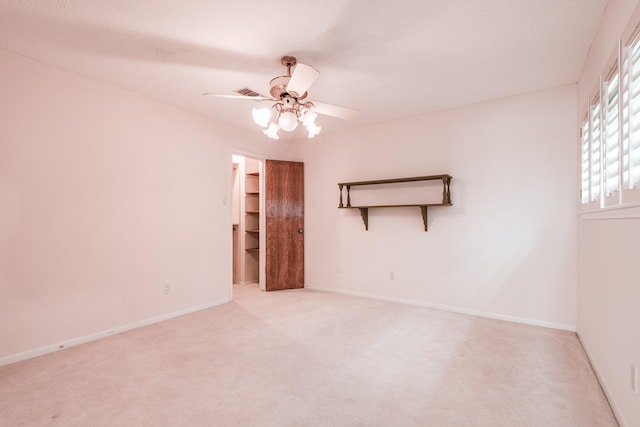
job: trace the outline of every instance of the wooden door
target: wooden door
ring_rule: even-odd
[[[266,291],[303,288],[304,284],[304,174],[303,163],[297,162],[266,160],[265,169],[265,208],[266,238],[265,287]]]

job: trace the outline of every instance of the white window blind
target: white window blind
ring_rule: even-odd
[[[615,56],[609,64],[608,72],[601,77],[594,96],[590,101],[583,120],[580,125],[580,149],[581,153],[580,176],[580,201],[582,205],[582,212],[596,214],[587,216],[592,218],[605,217],[640,217],[640,24],[637,25],[634,35],[627,42],[619,40]]]
[[[627,124],[628,128],[628,169],[624,171],[629,175],[625,180],[627,188],[633,188],[640,185],[640,35],[637,35],[631,45],[626,49],[627,53],[628,81],[628,120]]]
[[[590,181],[590,162],[589,158],[590,146],[590,137],[589,116],[587,115],[584,120],[581,129],[581,149],[582,153],[581,158],[581,203],[589,203]]]
[[[602,142],[604,150],[604,175],[603,177],[605,194],[610,195],[620,189],[619,181],[620,175],[620,156],[619,129],[620,125],[619,118],[619,77],[616,64],[613,72],[607,81],[603,81],[602,92],[602,96],[605,107],[603,117],[604,121]]]
[[[600,100],[599,97],[591,107],[590,112],[590,150],[589,154],[590,162],[590,201],[600,200],[602,173],[601,127],[601,111]]]
[[[622,185],[624,189],[629,188],[629,104],[629,64],[626,58],[626,52],[621,65],[621,82],[620,86],[621,90],[621,101],[620,105],[621,111],[622,135],[621,133],[622,168],[621,172],[622,176]],[[626,48],[623,53],[627,51]]]
[[[582,171],[580,193],[581,194],[580,198],[582,203],[589,203],[589,132],[589,115],[587,115],[582,123],[581,136],[582,134],[582,156],[581,171]]]

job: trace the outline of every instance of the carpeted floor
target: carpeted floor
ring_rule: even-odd
[[[38,358],[0,368],[0,426],[42,425],[85,426],[544,426],[617,426],[578,340],[573,333],[341,295],[304,290],[260,293],[254,285],[235,286],[234,302]]]

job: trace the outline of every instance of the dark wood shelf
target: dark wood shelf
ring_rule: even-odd
[[[244,194],[249,195],[258,195],[261,193],[257,191],[253,192],[247,192]]]
[[[385,179],[364,181],[348,182],[338,183],[339,186],[351,186],[374,185],[385,184],[398,183],[420,181],[424,181],[446,179],[450,180],[452,177],[447,174],[442,174],[438,175],[434,175],[402,178]]]
[[[248,230],[244,230],[248,233],[259,233],[259,230],[255,229],[246,229]]]
[[[259,211],[258,211],[249,210],[245,211],[245,213],[250,214],[259,214]]]
[[[259,252],[259,248],[249,248],[245,250],[247,251],[246,252],[252,253],[256,253]]]
[[[259,176],[259,172],[253,172],[251,173],[246,173],[247,176],[257,176],[255,177]]]
[[[369,208],[413,207],[419,207],[422,215],[425,231],[428,231],[428,218],[427,211],[429,206],[452,206],[450,191],[450,184],[452,177],[447,174],[433,175],[415,177],[375,180],[338,183],[340,194],[339,209],[359,209],[362,218],[365,226],[365,230],[368,230],[368,212]],[[443,187],[442,203],[395,204],[385,205],[351,205],[350,190],[352,186],[374,185],[400,183],[422,181],[430,181],[433,180],[441,180]],[[343,189],[345,186],[347,190],[347,203],[343,205]]]
[[[347,209],[378,208],[404,207],[439,206],[452,206],[452,203],[422,203],[418,204],[404,204],[382,205],[372,205],[364,206],[366,205],[350,206],[344,206],[338,208],[342,209]]]

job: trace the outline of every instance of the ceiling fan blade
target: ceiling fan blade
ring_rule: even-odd
[[[319,72],[312,67],[307,65],[298,63],[295,68],[287,87],[287,91],[295,97],[298,97],[303,95],[315,81],[319,77]]]
[[[331,116],[343,119],[355,119],[360,113],[360,111],[352,109],[331,104],[313,101],[315,111],[320,114]]]
[[[217,94],[205,92],[206,93],[202,93],[203,96],[210,96],[222,98],[234,99],[238,99],[251,100],[258,101],[271,100],[271,98],[270,97],[262,96],[251,96],[239,95],[221,94]]]

